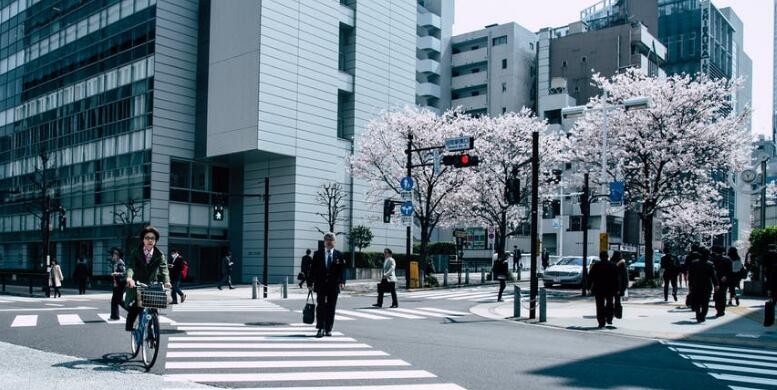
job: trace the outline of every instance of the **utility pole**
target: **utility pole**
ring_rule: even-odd
[[[264,227],[263,238],[264,242],[263,255],[264,259],[263,270],[263,297],[268,298],[268,262],[269,218],[269,178],[265,176],[264,183],[264,193],[263,197],[264,201]]]
[[[761,169],[762,173],[761,176],[761,185],[762,187],[760,193],[760,228],[764,229],[766,225],[765,221],[766,215],[766,202],[767,166],[767,159],[762,159],[761,164]]]
[[[536,316],[536,299],[538,291],[537,261],[538,251],[538,196],[539,174],[539,132],[532,132],[531,181],[531,230],[530,234],[531,246],[531,261],[530,292],[530,309],[529,318],[533,320]]]
[[[582,265],[582,275],[581,282],[582,296],[586,296],[587,292],[587,268],[588,246],[588,223],[590,211],[590,198],[589,177],[589,173],[584,173],[584,185],[580,201],[582,218],[581,224],[583,231]]]
[[[406,227],[406,270],[405,274],[406,284],[406,288],[409,289],[410,287],[410,259],[412,247],[411,242],[412,239],[411,234],[411,226],[409,223]],[[412,177],[412,161],[413,139],[413,135],[409,131],[408,136],[408,140],[406,153],[407,157],[406,166],[406,171],[407,177]],[[423,281],[421,281],[421,285],[423,286]]]

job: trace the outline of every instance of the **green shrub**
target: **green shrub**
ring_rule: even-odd
[[[656,288],[661,287],[661,281],[658,279],[651,279],[649,280],[642,278],[637,280],[631,285],[631,288]]]
[[[439,286],[439,282],[435,276],[427,274],[425,277],[424,284],[425,287],[437,287]]]

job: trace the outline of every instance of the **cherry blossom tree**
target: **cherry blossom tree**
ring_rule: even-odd
[[[543,171],[548,167],[555,167],[560,162],[561,138],[546,133],[547,124],[533,115],[529,109],[524,109],[516,113],[509,113],[496,117],[482,117],[477,119],[481,124],[476,135],[475,152],[480,158],[479,166],[470,169],[464,186],[454,195],[457,214],[456,222],[466,221],[467,223],[494,227],[496,252],[503,256],[507,237],[517,234],[518,221],[525,217],[520,214],[518,205],[510,205],[506,200],[506,190],[509,180],[513,177],[520,178],[522,186],[522,194],[528,192],[531,175],[531,166],[530,161],[532,150],[532,132],[540,132],[540,164]],[[543,176],[541,183],[547,182]]]
[[[682,248],[694,242],[702,242],[705,237],[711,237],[727,233],[731,226],[729,218],[729,210],[719,205],[721,197],[714,188],[709,188],[706,192],[709,196],[700,198],[696,201],[689,201],[666,208],[662,213],[663,238],[677,246]]]
[[[653,104],[649,109],[629,111],[622,109],[609,110],[609,122],[606,177],[600,177],[602,143],[603,111],[589,111],[575,125],[570,134],[573,146],[570,151],[571,157],[591,172],[595,182],[602,183],[615,179],[625,181],[625,198],[638,212],[642,221],[646,258],[653,257],[653,220],[663,210],[665,216],[684,207],[707,195],[699,192],[712,186],[720,187],[720,181],[714,180],[724,172],[740,169],[746,165],[748,157],[747,146],[749,138],[744,131],[744,123],[750,112],[734,113],[730,104],[732,94],[740,83],[723,79],[713,80],[701,75],[694,78],[687,75],[653,78],[632,69],[609,79],[596,75],[593,83],[603,91],[603,96],[591,99],[589,105],[594,108],[606,105],[621,105],[626,99],[642,96],[650,98]],[[645,272],[649,278],[653,276],[652,262],[647,262]]]
[[[400,181],[406,174],[406,153],[408,136],[412,134],[414,149],[441,146],[445,139],[475,132],[477,123],[473,119],[457,110],[449,110],[440,115],[426,109],[409,106],[404,108],[384,112],[370,122],[364,132],[357,137],[355,152],[349,163],[353,176],[366,180],[369,184],[368,197],[375,202],[389,197],[397,199],[401,191]],[[428,245],[432,232],[439,223],[453,217],[452,196],[464,182],[465,176],[462,170],[443,165],[439,172],[434,172],[429,151],[412,153],[412,165],[429,164],[425,166],[417,166],[412,169],[412,175],[415,185],[413,189],[414,216],[420,227],[420,260],[425,264]]]

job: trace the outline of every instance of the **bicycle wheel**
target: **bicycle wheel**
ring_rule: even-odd
[[[143,336],[143,329],[139,326],[141,322],[141,318],[140,317],[144,315],[142,312],[136,321],[137,321],[133,327],[133,331],[129,332],[130,333],[131,355],[130,359],[134,359],[138,354],[140,350],[139,340],[142,340]]]
[[[145,337],[142,343],[142,356],[146,371],[149,371],[156,361],[159,352],[160,338],[158,316],[154,312],[147,323],[145,331]]]

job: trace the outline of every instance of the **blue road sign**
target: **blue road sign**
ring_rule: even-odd
[[[411,191],[415,185],[411,176],[406,176],[402,178],[400,183],[401,187],[404,191]]]
[[[624,182],[620,181],[610,182],[610,192],[609,196],[610,202],[615,203],[619,203],[623,201],[624,191]]]
[[[414,208],[413,209],[413,204],[411,201],[407,201],[401,204],[400,211],[402,216],[412,216]]]

